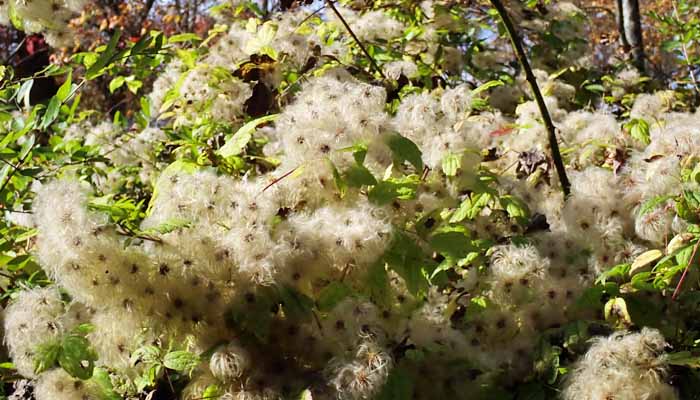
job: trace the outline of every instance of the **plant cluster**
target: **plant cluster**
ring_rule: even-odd
[[[696,252],[700,242],[700,112],[691,112],[682,95],[669,89],[640,94],[647,79],[626,68],[611,76],[580,81],[577,73],[586,68],[582,13],[571,3],[548,4],[550,19],[527,28],[552,32],[548,37],[569,52],[533,48],[535,74],[557,134],[571,184],[571,196],[564,197],[552,159],[548,132],[531,88],[503,52],[486,50],[487,26],[463,22],[460,9],[436,1],[372,9],[329,4],[324,14],[300,7],[263,18],[239,18],[236,13],[255,12],[253,5],[225,3],[211,10],[220,21],[207,35],[150,33],[133,42],[122,42],[118,31],[105,46],[73,55],[73,66],[51,66],[36,76],[63,77],[57,93],[43,105],[30,102],[33,78],[17,79],[4,67],[0,91],[0,201],[4,214],[0,260],[8,279],[2,325],[9,360],[0,367],[30,380],[15,384],[15,399],[30,391],[37,400],[173,398],[194,399],[406,399],[455,398],[672,399],[697,397],[698,279]],[[127,90],[139,98],[131,113],[90,110],[81,105],[81,89],[96,78],[110,78],[109,91]],[[41,2],[11,2],[14,17],[31,24],[18,5],[40,7]],[[153,87],[144,83],[155,68]],[[528,10],[512,4],[510,12]]]

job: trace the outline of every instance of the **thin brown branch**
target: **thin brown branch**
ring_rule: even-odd
[[[160,244],[164,243],[162,239],[148,235],[141,234],[134,231],[127,226],[123,224],[117,224],[123,231],[117,230],[117,233],[123,236],[127,236],[136,238],[155,242]]]
[[[326,2],[331,9],[344,26],[348,32],[369,60],[372,66],[382,77],[385,81],[387,79],[382,70],[376,63],[376,62],[366,49],[362,43],[352,30],[350,26],[342,16],[335,6],[332,0],[326,0]]]
[[[677,296],[680,294],[680,290],[689,270],[689,269],[693,262],[695,258],[696,253],[700,244],[700,240],[698,240],[694,246],[693,250],[691,255],[680,279],[674,291],[672,296],[672,300],[676,300]]]
[[[31,147],[27,153],[19,161],[17,165],[7,176],[5,182],[4,181],[0,187],[0,193],[2,192],[12,179],[14,175],[24,163],[28,157],[32,154],[32,151],[37,144],[36,141]]]
[[[278,178],[275,179],[262,190],[261,193],[265,192],[268,189],[279,182],[287,177],[296,171],[299,168],[295,168],[287,172]]]
[[[555,166],[564,195],[568,197],[570,193],[570,183],[566,174],[564,163],[558,145],[555,128],[536,80],[528,60],[520,38],[504,6],[500,0],[490,0],[498,12],[509,36],[517,58],[525,73],[528,82],[532,90],[547,130],[552,159]]]
[[[24,45],[26,41],[26,35],[17,45],[15,48],[8,56],[2,64],[3,65],[8,65],[11,60],[15,57]]]
[[[700,88],[694,74],[693,64],[691,62],[688,54],[686,42],[683,40],[681,43],[681,47],[682,53],[688,69],[689,76],[695,90],[695,94],[696,98],[700,98]],[[680,20],[679,13],[677,7],[676,0],[674,0],[672,3],[675,16],[676,20]]]

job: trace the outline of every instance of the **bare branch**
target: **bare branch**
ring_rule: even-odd
[[[349,25],[334,5],[332,0],[326,0],[326,2],[340,20],[346,29],[369,60],[374,69],[381,75],[383,79],[387,79],[382,70],[376,63],[372,56],[369,53],[359,39],[352,30]]]
[[[520,38],[513,24],[508,15],[507,11],[500,0],[490,0],[498,12],[505,26],[509,36],[517,58],[525,72],[526,78],[532,90],[547,130],[551,154],[565,198],[570,195],[570,183],[566,174],[565,168],[559,148],[556,136],[556,130],[546,106],[544,99],[540,91],[535,77],[529,63]]]

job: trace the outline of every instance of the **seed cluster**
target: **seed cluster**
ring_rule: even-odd
[[[165,170],[154,155],[159,142],[167,142],[166,130],[195,127],[205,118],[240,127],[257,84],[276,90],[286,69],[298,68],[319,54],[345,54],[345,44],[328,45],[313,34],[296,29],[307,13],[297,10],[275,20],[276,40],[261,43],[270,23],[249,28],[233,25],[194,69],[173,61],[156,82],[150,97],[155,115],[172,96],[177,110],[165,128],[148,128],[131,138],[108,123],[69,127],[67,137],[101,146],[111,165],[144,167],[140,180],[154,183],[154,195],[140,231],[157,233],[163,226],[184,221],[182,226],[143,240],[129,240],[101,213],[88,208],[93,189],[70,177],[40,185],[34,205],[38,260],[55,285],[23,291],[5,312],[5,339],[19,374],[35,379],[37,399],[93,399],[96,388],[56,368],[35,376],[36,350],[85,322],[95,326],[87,338],[98,354],[97,364],[108,370],[126,396],[135,394],[135,381],[145,366],[133,356],[145,346],[186,347],[191,353],[206,354],[183,393],[184,400],[201,399],[211,384],[222,388],[222,399],[270,399],[287,397],[308,386],[316,398],[369,399],[379,394],[399,364],[413,374],[416,398],[471,397],[493,382],[515,383],[529,374],[544,332],[577,320],[600,318],[575,306],[578,299],[602,272],[665,243],[688,228],[669,201],[658,202],[648,213],[640,212],[641,205],[660,195],[677,195],[697,184],[680,182],[681,172],[700,148],[700,113],[673,113],[667,92],[639,96],[630,114],[651,124],[649,144],[629,136],[619,119],[604,110],[570,110],[573,87],[537,72],[567,157],[572,196],[564,200],[550,164],[547,135],[535,102],[519,100],[528,93],[521,81],[495,90],[488,109],[486,95],[464,84],[407,94],[390,114],[386,87],[362,81],[349,70],[336,66],[303,80],[300,90],[284,103],[274,125],[257,131],[266,135],[265,155],[280,160],[273,172],[233,177],[210,168]],[[564,390],[565,399],[640,398],[676,399],[675,391],[665,381],[664,339],[658,331],[644,328],[641,333],[619,332],[597,340],[577,364]],[[415,290],[416,280],[427,281],[423,274],[384,266],[396,238],[415,236],[449,219],[483,183],[485,171],[494,171],[493,197],[520,199],[530,211],[529,227],[519,223],[501,207],[488,206],[454,223],[469,239],[493,242],[481,265],[466,262],[449,267],[448,282],[435,281],[425,290]],[[415,174],[415,192],[386,204],[372,200],[365,185],[339,188],[337,175],[358,166],[358,144],[367,147],[361,163],[373,177],[387,181]],[[402,33],[402,24],[377,11],[360,16],[341,8],[361,38],[391,40]],[[232,66],[267,48],[290,56],[252,81],[232,75]],[[418,145],[425,171],[397,161],[391,144],[398,134]],[[409,60],[383,66],[389,77],[412,77],[419,67]],[[450,262],[421,241],[417,252],[427,252],[435,263]],[[344,297],[323,307],[331,288],[344,291]],[[106,193],[127,169],[97,185]],[[379,295],[370,290],[382,278],[386,288]],[[451,158],[457,164],[452,175],[444,165]],[[414,260],[404,254],[401,265],[408,269]]]

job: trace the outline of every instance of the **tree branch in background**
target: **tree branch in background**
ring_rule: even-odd
[[[616,17],[619,35],[620,35],[620,43],[626,53],[630,50],[630,45],[627,39],[625,32],[625,27],[623,13],[623,0],[616,0],[617,10]]]
[[[26,35],[16,46],[9,54],[7,58],[2,62],[2,65],[8,65],[13,58],[17,55],[24,45],[26,41]]]
[[[642,73],[645,69],[645,58],[642,34],[641,20],[639,4],[638,0],[618,0],[618,7],[622,7],[618,11],[618,23],[622,22],[620,33],[626,41],[628,46],[625,50],[630,52],[633,64]]]
[[[500,0],[490,0],[498,12],[505,26],[509,36],[517,58],[525,72],[526,78],[532,90],[547,130],[551,154],[559,179],[563,192],[566,198],[570,193],[570,183],[566,174],[565,168],[556,137],[556,129],[553,124],[551,117],[548,111],[543,97],[539,89],[536,79],[530,66],[520,38],[513,24],[508,15],[507,11]]]
[[[143,25],[147,20],[151,10],[155,2],[155,0],[148,0],[144,8],[143,15],[142,13],[141,25]]]
[[[333,0],[326,0],[326,2],[333,11],[337,17],[342,23],[348,32],[369,60],[373,68],[381,75],[383,79],[387,79],[382,70],[376,63],[372,56],[369,53],[359,39],[352,30],[349,25],[346,21],[342,16],[333,3]]]

